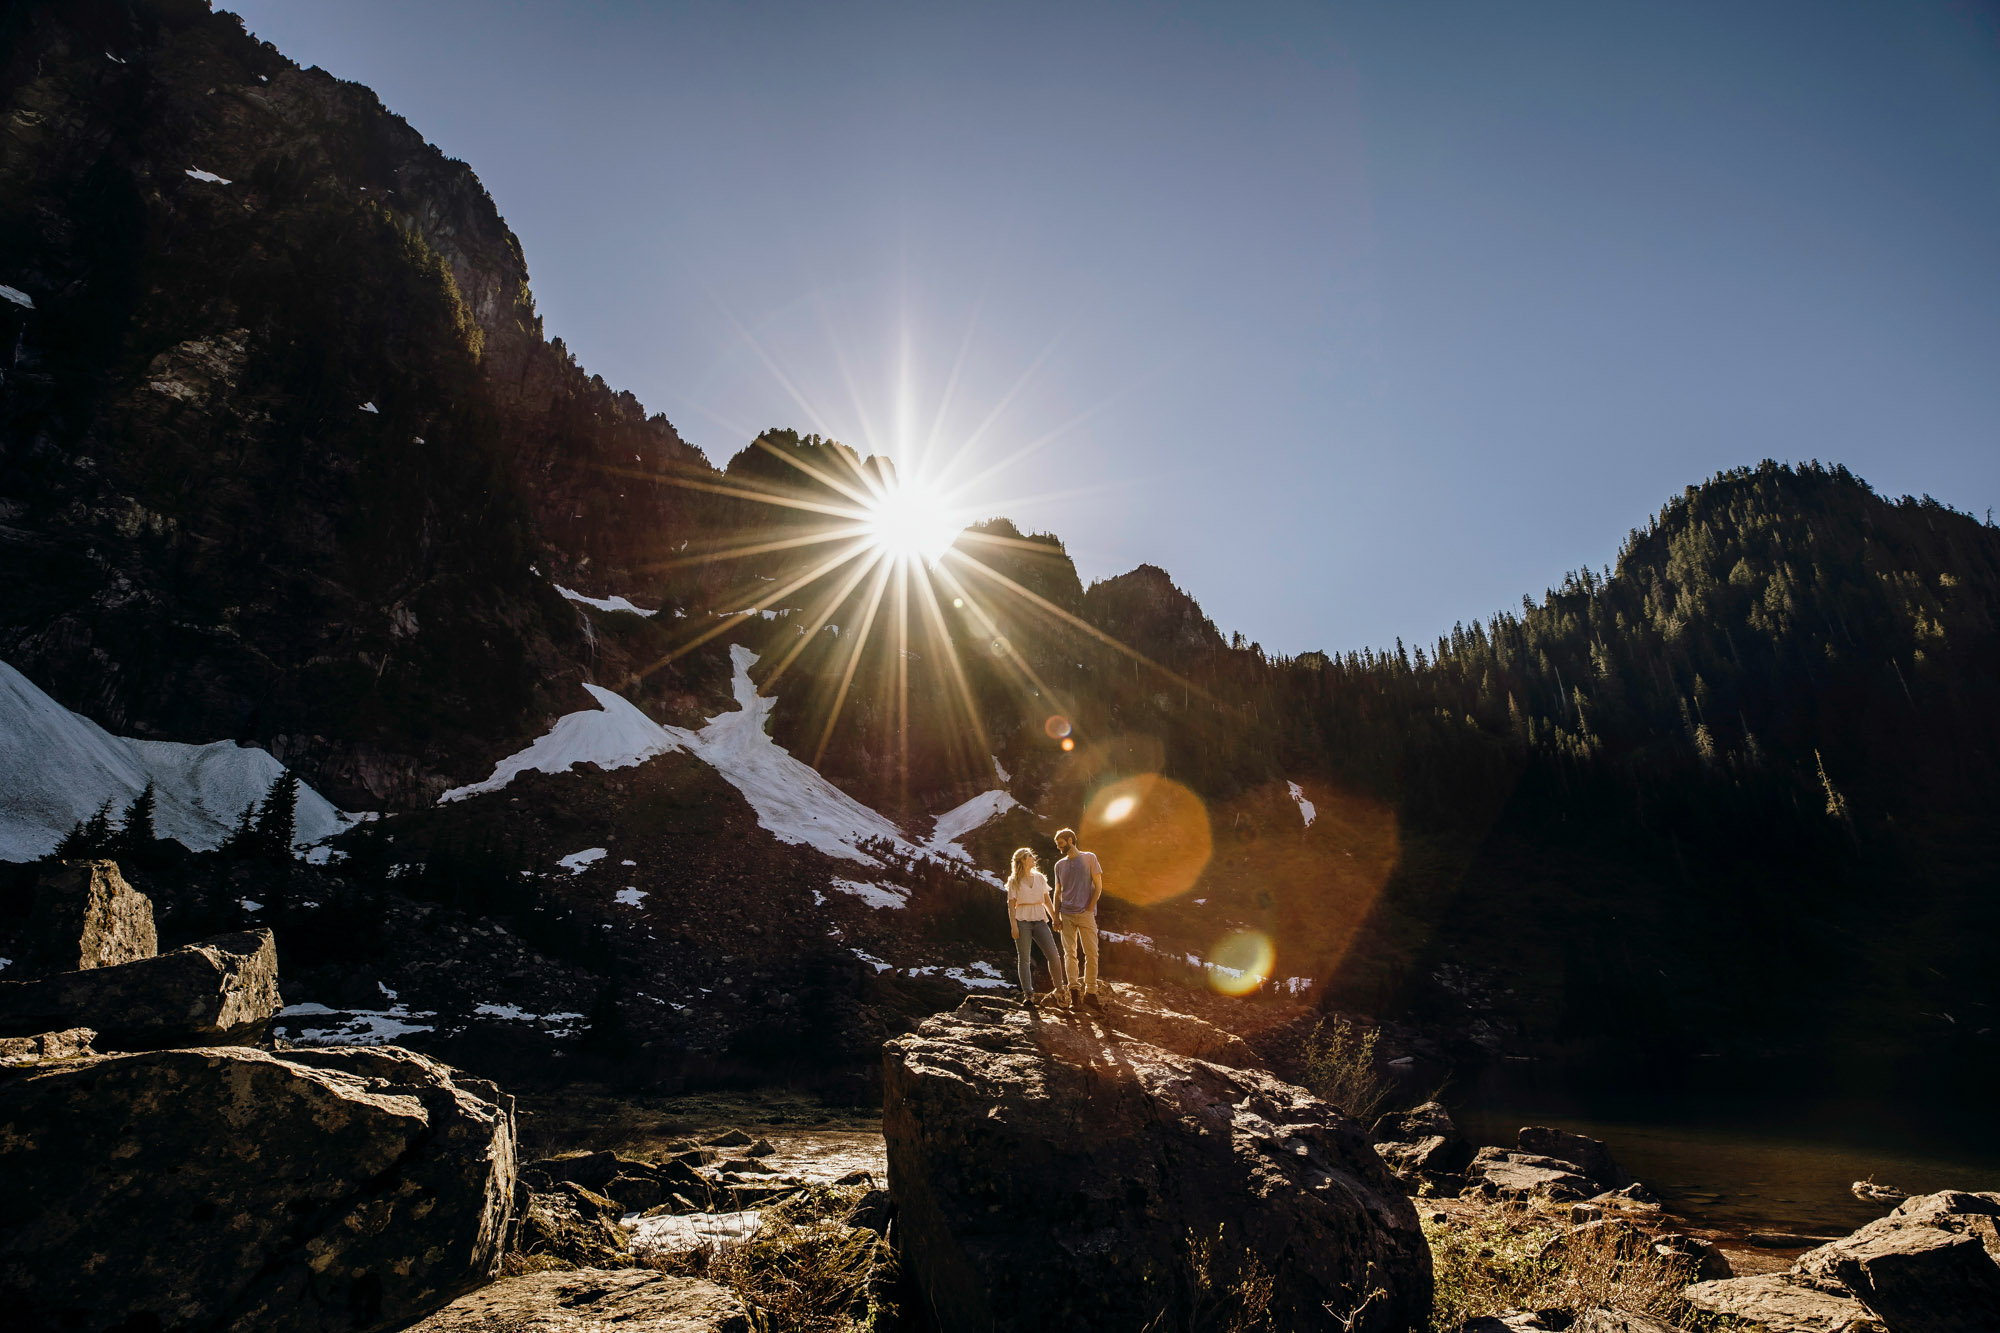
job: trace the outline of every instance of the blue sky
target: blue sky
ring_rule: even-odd
[[[1219,623],[1281,653],[1424,640],[1596,565],[1682,485],[1763,457],[1841,461],[1888,494],[1925,493],[1980,515],[2000,499],[2000,26],[1994,7],[1932,3],[1112,5],[407,4],[376,0],[266,0],[237,7],[250,29],[297,60],[367,84],[438,146],[473,165],[523,243],[545,324],[591,369],[667,416],[719,465],[764,426],[795,425],[979,479],[967,503],[1064,536],[1087,582],[1149,561],[1168,569]]]

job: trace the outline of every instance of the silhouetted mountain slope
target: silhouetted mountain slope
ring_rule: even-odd
[[[987,868],[1063,823],[1089,830],[1111,871],[1115,967],[1200,984],[1198,961],[1238,930],[1270,940],[1279,994],[1236,1006],[1229,1021],[1273,1040],[1331,1003],[1409,1020],[1396,1039],[1424,1049],[1871,1049],[1991,1063],[2000,844],[2000,533],[1930,501],[1885,501],[1840,468],[1757,466],[1690,487],[1598,572],[1420,648],[1275,658],[1221,633],[1166,572],[1149,565],[1084,587],[1060,539],[995,517],[968,530],[943,565],[875,566],[840,512],[889,466],[819,437],[772,429],[720,470],[542,336],[519,247],[478,182],[360,88],[296,66],[198,3],[17,4],[0,21],[0,284],[21,295],[0,300],[0,656],[63,703],[124,736],[260,742],[337,803],[399,816],[350,835],[351,860],[270,897],[293,931],[328,942],[311,963],[326,996],[372,994],[392,944],[399,984],[419,985],[431,950],[476,974],[426,1004],[505,1007],[510,973],[487,976],[443,935],[483,917],[553,958],[534,1003],[560,1014],[585,1003],[663,1079],[823,1047],[851,1054],[951,989],[1003,934],[955,852],[920,852],[947,811],[967,821],[948,842]],[[652,741],[745,706],[747,649],[779,743],[907,838],[882,866],[788,841],[716,751],[666,744],[436,804],[559,726],[588,730],[624,696],[615,724]],[[171,857],[183,919],[223,929],[266,865]],[[1106,792],[1186,790],[1168,823],[1104,816]]]
[[[1412,981],[1444,961],[1482,964],[1513,986],[1535,1033],[1549,1039],[1617,1036],[1701,1047],[1731,1029],[1804,1044],[1827,1032],[1950,1046],[1994,1025],[1991,951],[2000,935],[1992,810],[2000,793],[2000,635],[2000,533],[1928,500],[1885,501],[1844,471],[1765,464],[1690,489],[1629,540],[1610,576],[1577,574],[1541,603],[1442,638],[1429,654],[1361,655],[1282,669],[1273,705],[1310,726],[1332,775],[1395,806],[1405,833],[1423,837],[1429,864],[1407,863],[1390,882],[1373,925],[1383,948],[1345,960],[1345,973],[1408,999]]]
[[[530,566],[554,579],[643,598],[671,598],[670,581],[642,570],[695,494],[661,483],[660,473],[708,468],[665,422],[586,374],[541,335],[519,246],[468,167],[443,157],[365,89],[295,65],[243,33],[239,20],[190,3],[12,5],[2,21],[0,277],[32,304],[4,302],[8,352],[0,420],[0,573],[17,591],[0,614],[0,654],[118,732],[258,739],[349,804],[402,804],[442,789],[461,767],[573,702],[563,688],[596,663],[577,615]]]

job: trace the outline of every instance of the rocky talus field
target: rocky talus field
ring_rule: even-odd
[[[1780,1333],[1972,1333],[2000,1322],[2000,1194],[1949,1192],[1911,1198],[1852,1235],[1783,1255],[1722,1246],[1667,1214],[1600,1141],[1527,1126],[1515,1148],[1473,1147],[1436,1103],[1383,1115],[1371,1126],[1262,1068],[1243,1039],[1124,984],[1099,1008],[975,997],[884,1045],[881,1118],[857,1128],[677,1133],[680,1123],[555,1097],[536,1099],[552,1155],[522,1149],[522,1107],[501,1087],[395,1045],[302,1049],[267,1034],[282,1005],[269,935],[156,954],[150,905],[108,861],[60,863],[38,882],[31,938],[42,976],[0,984],[0,1184],[19,1202],[0,1225],[0,1298],[19,1329],[438,1330],[1027,1330],[1067,1321],[1109,1330],[1659,1330],[1740,1326]],[[112,996],[126,1020],[95,1030]]]

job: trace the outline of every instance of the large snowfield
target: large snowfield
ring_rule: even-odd
[[[267,750],[222,741],[202,745],[132,739],[112,735],[91,720],[64,708],[11,666],[0,661],[0,860],[32,861],[49,854],[72,827],[110,801],[114,818],[152,781],[157,794],[156,832],[196,850],[211,850],[223,842],[245,807],[259,801],[285,769]],[[297,845],[307,846],[340,831],[348,822],[330,802],[302,784],[296,817]]]
[[[501,761],[487,780],[445,792],[443,802],[502,789],[523,771],[564,772],[585,761],[607,770],[628,767],[673,750],[685,750],[709,764],[746,798],[762,826],[784,843],[811,846],[830,856],[872,865],[881,863],[863,844],[885,842],[905,857],[947,856],[962,861],[968,858],[955,841],[1016,803],[1003,791],[987,792],[939,818],[931,844],[920,848],[894,822],[843,792],[811,766],[795,758],[768,734],[768,717],[777,700],[760,695],[749,673],[759,656],[741,645],[731,646],[732,692],[738,708],[709,718],[699,732],[655,723],[624,698],[599,686],[584,686],[603,707],[566,715],[526,749]]]

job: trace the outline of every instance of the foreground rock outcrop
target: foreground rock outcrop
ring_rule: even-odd
[[[1271,1277],[1269,1311],[1277,1328],[1399,1330],[1427,1319],[1431,1298],[1430,1256],[1413,1207],[1367,1142],[1361,1126],[1334,1107],[1264,1072],[1227,1068],[1121,1034],[1118,1013],[1036,1018],[1002,1001],[977,996],[884,1047],[884,1127],[901,1262],[937,1326],[970,1332],[1084,1326],[1107,1333],[1184,1323],[1194,1303],[1239,1301],[1261,1273]]]
[[[1804,1253],[1788,1273],[1700,1283],[1688,1289],[1687,1297],[1697,1310],[1759,1322],[1772,1333],[1987,1333],[2000,1327],[2000,1193],[1942,1192],[1908,1199],[1891,1213],[1846,1237]]]
[[[108,1050],[154,1050],[177,1046],[246,1044],[261,1040],[282,1004],[278,983],[278,961],[272,932],[262,929],[218,936],[162,955],[24,981],[0,981],[0,1036],[26,1036],[78,1026],[96,1029],[98,1047]]]
[[[0,1065],[24,1065],[72,1058],[95,1053],[90,1046],[96,1035],[93,1029],[78,1027],[56,1032],[47,1032],[30,1036],[0,1038]]]
[[[512,1099],[415,1053],[382,1047],[273,1054],[239,1047],[91,1057],[0,1074],[0,1195],[36,1206],[0,1208],[0,1306],[20,1328],[200,1328],[285,1333],[361,1333],[409,1322],[493,1276],[511,1237],[516,1192]]]
[[[639,1270],[583,1269],[530,1274],[505,1279],[466,1295],[409,1329],[407,1333],[570,1333],[599,1325],[626,1333],[750,1333],[752,1326],[741,1301],[728,1290],[706,1281]]]
[[[125,881],[116,862],[105,860],[64,861],[43,873],[37,885],[25,938],[24,956],[11,971],[15,980],[110,966],[155,956],[159,949],[152,901]]]
[[[1433,1100],[1406,1111],[1388,1113],[1380,1117],[1370,1131],[1370,1138],[1386,1165],[1412,1192],[1454,1193],[1464,1185],[1462,1174],[1472,1159],[1474,1151],[1443,1105]]]

